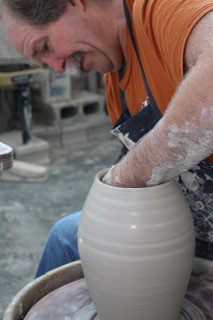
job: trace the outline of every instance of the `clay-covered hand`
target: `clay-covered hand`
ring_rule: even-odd
[[[107,174],[103,177],[102,182],[103,182],[109,185],[117,187],[130,188],[136,188],[145,187],[145,183],[142,181],[138,175],[135,175],[128,165],[130,155],[131,151],[130,151],[126,157],[125,157],[119,162],[115,165],[114,165],[108,170]]]
[[[204,107],[194,108],[192,113],[184,115],[186,119],[178,112],[172,108],[169,108],[165,115],[151,131],[141,139],[125,157],[118,163],[110,169],[102,181],[107,184],[118,187],[131,188],[137,188],[158,185],[162,183],[173,179],[182,173],[188,170],[211,154],[213,149],[213,132],[211,128],[213,116],[213,108],[210,106]],[[190,121],[186,118],[190,115]]]

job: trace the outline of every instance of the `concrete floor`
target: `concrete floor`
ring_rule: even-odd
[[[81,209],[94,177],[98,171],[113,164],[119,154],[120,146],[114,139],[103,143],[97,146],[88,146],[88,150],[83,150],[71,156],[68,151],[62,153],[55,150],[52,154],[53,161],[50,170],[50,176],[47,182],[32,184],[22,183],[0,182],[0,289],[0,320],[6,307],[16,293],[24,286],[33,279],[40,255],[45,244],[51,226],[59,219],[66,215]]]

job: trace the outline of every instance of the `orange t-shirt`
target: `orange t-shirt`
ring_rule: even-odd
[[[150,88],[159,110],[163,113],[167,107],[179,84],[183,78],[184,73],[183,69],[184,61],[184,50],[187,38],[195,24],[208,12],[213,8],[213,0],[126,0],[128,5],[133,25],[134,35],[138,51]],[[124,89],[128,109],[132,115],[137,113],[146,97],[146,94],[139,66],[127,28],[126,39],[127,57],[125,75],[119,84],[117,72],[112,72],[105,74],[105,84],[107,96],[107,106],[112,125],[117,121],[121,113],[120,97],[119,88]]]

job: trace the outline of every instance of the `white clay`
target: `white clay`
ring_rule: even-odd
[[[100,181],[104,174],[103,172],[97,176],[88,196],[83,210],[79,227],[79,247],[82,265],[88,286],[100,320],[177,320],[190,276],[194,252],[194,233],[192,217],[184,197],[174,181],[153,187],[132,189],[113,187],[105,184]]]

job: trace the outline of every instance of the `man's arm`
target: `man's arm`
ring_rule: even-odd
[[[156,185],[172,179],[201,161],[211,154],[213,149],[213,95],[212,91],[213,85],[213,14],[208,12],[197,24],[191,33],[187,42],[185,53],[185,65],[188,72],[170,103],[164,116],[150,132],[138,142],[134,149],[129,152],[118,164],[111,168],[110,173],[103,179],[106,183],[117,186],[126,187],[136,187]]]

